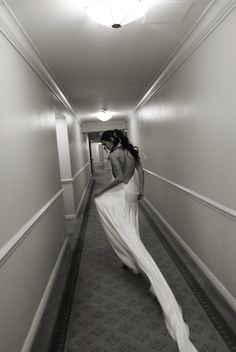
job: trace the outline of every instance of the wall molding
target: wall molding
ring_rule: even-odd
[[[0,32],[16,50],[24,60],[33,70],[62,104],[63,104],[65,108],[71,112],[74,117],[79,118],[67,99],[61,90],[50,72],[50,70],[36,47],[22,26],[5,0],[1,0],[0,5]]]
[[[221,214],[231,219],[231,220],[236,221],[236,210],[230,208],[225,206],[224,205],[213,200],[196,192],[189,189],[171,181],[146,169],[144,169],[145,172],[164,182],[178,190],[182,191],[183,192],[189,196],[207,206]]]
[[[88,182],[81,197],[80,201],[76,210],[75,214],[69,214],[65,215],[66,220],[73,220],[77,218],[80,210],[82,206],[86,193],[91,183],[92,177],[90,177]]]
[[[64,242],[60,252],[53,270],[51,274],[47,285],[35,315],[28,333],[23,346],[21,350],[21,352],[30,352],[31,347],[32,345],[39,326],[41,320],[49,298],[52,289],[59,269],[66,249],[68,242],[68,236],[67,236]]]
[[[212,0],[197,21],[186,35],[174,52],[169,57],[160,71],[161,73],[154,81],[150,88],[146,91],[140,101],[137,103],[128,116],[128,119],[131,119],[133,114],[145,104],[166,82],[182,65],[192,54],[216,29],[227,17],[236,7],[236,0]]]
[[[224,298],[233,309],[236,313],[236,300],[227,289],[210,270],[195,253],[186,243],[167,221],[159,212],[147,199],[148,198],[144,198],[144,201],[149,209],[153,212],[165,227],[174,237],[188,254],[194,261],[196,264],[206,276],[214,286],[217,290]]]
[[[0,267],[2,266],[13,253],[25,238],[30,234],[32,230],[41,220],[46,214],[47,213],[49,209],[62,194],[64,191],[62,188],[35,214],[35,215],[3,246],[0,250]]]
[[[90,161],[88,162],[75,174],[73,178],[67,179],[63,179],[61,180],[61,184],[69,184],[74,182],[79,176],[84,169],[89,165],[90,165]]]

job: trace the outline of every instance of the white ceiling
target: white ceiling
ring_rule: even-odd
[[[118,29],[113,29],[94,23],[80,9],[78,0],[42,0],[38,1],[26,0],[6,0],[8,4],[39,51],[60,88],[80,117],[82,121],[91,121],[96,120],[95,113],[105,108],[114,112],[114,119],[126,118],[130,112],[135,106],[160,73],[167,60],[177,47],[208,5],[211,0],[171,0],[162,0],[160,8],[155,7],[150,9],[145,19],[138,20],[128,25]]]

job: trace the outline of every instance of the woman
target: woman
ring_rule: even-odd
[[[104,146],[109,152],[109,159],[111,163],[113,177],[111,182],[106,186],[94,193],[95,202],[102,225],[109,241],[114,250],[125,266],[131,270],[136,274],[140,272],[147,277],[151,285],[150,290],[157,298],[162,308],[167,329],[172,337],[177,343],[180,352],[195,352],[197,351],[189,339],[189,334],[188,327],[183,320],[182,312],[172,292],[153,259],[140,239],[138,219],[138,200],[143,198],[144,175],[138,151],[129,141],[127,137],[119,130],[110,130],[103,133],[101,141]],[[139,189],[134,180],[135,169],[137,169],[139,178]]]

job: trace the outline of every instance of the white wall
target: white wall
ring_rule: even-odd
[[[89,160],[88,139],[87,135],[82,134],[80,126],[77,119],[73,118],[67,114],[64,116],[57,116],[57,125],[56,123],[58,149],[60,169],[62,187],[64,190],[63,196],[64,202],[65,215],[67,219],[74,219],[77,215],[88,185],[90,180],[90,165]]]
[[[66,118],[62,115],[56,115],[56,127],[57,141],[59,161],[61,182],[63,190],[64,190],[63,194],[64,208],[65,215],[66,217],[71,214],[75,214],[74,200],[74,196],[72,184],[73,180],[72,179],[72,175],[70,155],[68,135],[67,125]]]
[[[0,348],[1,352],[11,352],[28,351],[39,322],[54,280],[57,269],[67,242],[66,236],[61,184],[57,145],[55,113],[60,111],[63,116],[69,116],[74,119],[71,109],[62,94],[40,62],[37,54],[26,39],[14,20],[2,5],[0,9],[0,155],[1,168],[0,178],[0,222],[1,226],[0,237]],[[80,159],[77,165],[78,169],[83,167]],[[84,143],[78,141],[82,148]],[[86,150],[84,150],[84,157],[85,161]]]
[[[129,122],[130,137],[146,157],[143,162],[146,173],[145,192],[146,198],[175,236],[179,236],[185,247],[232,306],[236,309],[236,273],[231,269],[236,267],[236,221],[236,164],[234,158],[236,154],[236,120],[235,116],[236,108],[235,92],[236,72],[236,48],[234,44],[236,37],[236,12],[234,4],[230,1],[224,9],[223,2],[216,1],[208,14],[185,42],[147,97],[133,114]],[[224,7],[228,2],[224,1]]]
[[[67,179],[72,177],[71,163],[70,158],[70,154],[69,145],[68,134],[66,118],[62,115],[63,116],[56,116],[56,127],[57,139],[58,151],[59,159],[60,173],[61,179]]]
[[[94,164],[95,163],[99,162],[100,160],[101,162],[100,157],[100,147],[99,149],[100,144],[96,142],[95,143],[91,143],[91,151]]]
[[[75,214],[78,214],[80,206],[91,178],[91,174],[89,153],[89,149],[88,138],[87,134],[82,133],[80,125],[76,119],[72,119],[67,114],[67,120],[68,136],[70,149],[70,153],[72,176],[72,184],[74,196],[74,202]]]

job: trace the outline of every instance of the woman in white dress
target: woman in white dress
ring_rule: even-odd
[[[131,270],[136,274],[140,272],[147,277],[150,282],[150,290],[157,298],[162,308],[167,329],[172,337],[177,343],[180,352],[196,352],[196,349],[189,339],[189,330],[183,319],[181,310],[172,292],[162,274],[141,240],[139,232],[138,215],[138,200],[143,199],[144,174],[137,148],[130,144],[128,138],[119,130],[110,130],[103,133],[101,141],[104,146],[109,152],[109,159],[111,163],[113,177],[110,183],[94,193],[94,199],[101,222],[106,235],[112,247],[125,266]],[[138,172],[139,184],[138,187],[134,180],[135,168]]]

